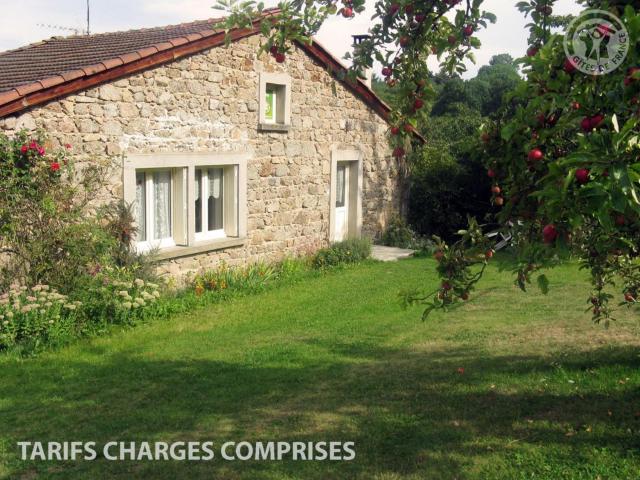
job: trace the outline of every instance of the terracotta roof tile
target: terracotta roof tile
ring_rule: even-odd
[[[56,37],[17,49],[0,53],[0,92],[7,91],[19,86],[31,84],[48,77],[65,74],[70,71],[84,69],[94,71],[100,63],[120,57],[124,63],[139,59],[139,55],[131,56],[133,52],[144,50],[158,44],[164,44],[158,51],[170,48],[169,44],[175,46],[188,43],[188,38],[199,39],[214,32],[213,25],[222,19],[212,19],[202,21],[162,27],[100,34],[85,36]]]

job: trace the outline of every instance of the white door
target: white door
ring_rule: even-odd
[[[348,236],[349,210],[349,169],[346,163],[338,163],[336,175],[336,193],[335,216],[335,241],[340,241],[345,240]]]

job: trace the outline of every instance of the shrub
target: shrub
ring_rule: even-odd
[[[334,244],[329,247],[319,250],[313,258],[312,263],[313,267],[321,269],[334,266],[355,263],[363,260],[369,258],[371,251],[371,242],[367,239],[351,239],[340,242]]]
[[[457,232],[467,227],[467,216],[483,218],[492,210],[490,202],[490,191],[491,185],[484,169],[479,162],[467,159],[460,161],[444,158],[428,158],[428,152],[416,165],[412,177],[407,220],[419,235],[428,236],[436,235],[447,240],[457,239]]]
[[[431,241],[416,234],[402,217],[397,216],[397,217],[392,218],[381,238],[380,243],[386,246],[411,249],[416,250],[423,250],[432,245]]]
[[[69,147],[56,150],[48,148],[45,137],[41,132],[33,137],[21,132],[10,138],[0,133],[0,233],[0,252],[6,256],[1,265],[0,291],[6,291],[8,284],[17,280],[27,285],[46,284],[56,287],[65,293],[72,290],[77,279],[85,273],[88,264],[108,258],[117,242],[101,225],[98,218],[87,214],[87,207],[103,185],[107,167],[90,165],[77,172],[68,156]]]
[[[61,294],[47,285],[37,285],[31,288],[14,285],[8,291],[0,296],[0,349],[10,347],[20,342],[28,341],[34,343],[53,343],[57,337],[68,336],[70,330],[72,330],[77,316],[77,310],[81,303],[77,301],[70,301],[68,297]]]

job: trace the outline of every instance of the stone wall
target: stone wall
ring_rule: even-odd
[[[377,237],[399,206],[398,175],[387,144],[385,122],[302,51],[296,48],[283,64],[277,64],[269,55],[257,56],[259,37],[255,36],[232,44],[228,48],[220,47],[53,102],[15,117],[0,119],[0,128],[10,133],[16,130],[42,128],[50,135],[53,144],[71,143],[79,161],[95,161],[109,157],[120,158],[128,153],[249,151],[253,154],[248,166],[248,239],[244,246],[165,262],[164,270],[173,275],[208,267],[222,260],[232,264],[248,261],[280,259],[284,256],[309,253],[328,243],[331,146],[363,151],[363,236]],[[258,132],[258,76],[260,71],[288,73],[292,79],[291,129],[285,133]],[[101,200],[122,197],[121,169],[115,169],[109,190]]]

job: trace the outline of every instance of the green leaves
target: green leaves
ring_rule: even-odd
[[[537,283],[538,287],[543,294],[547,295],[549,291],[549,281],[546,275],[542,274],[537,277]]]

